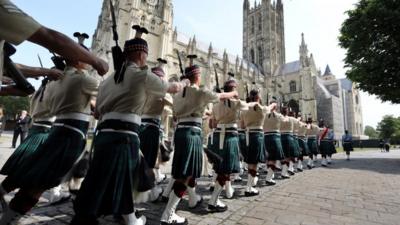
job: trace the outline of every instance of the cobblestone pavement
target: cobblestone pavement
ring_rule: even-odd
[[[211,193],[207,191],[210,178],[200,178],[198,191],[202,194],[205,200],[199,209],[189,211],[186,200],[181,201],[177,213],[188,218],[190,224],[228,224],[309,225],[345,225],[400,224],[400,150],[394,150],[389,153],[383,153],[375,151],[353,152],[351,161],[346,161],[343,154],[334,155],[334,163],[328,168],[318,167],[312,170],[306,170],[302,173],[298,173],[289,180],[279,180],[276,186],[270,187],[259,185],[260,195],[255,197],[244,197],[245,178],[241,184],[236,183],[237,198],[231,200],[223,199],[230,209],[223,213],[207,214],[207,203]],[[47,199],[43,196],[38,207],[37,207],[21,220],[19,224],[51,224],[55,225],[68,224],[73,214],[72,203],[70,202],[57,206],[46,207]],[[138,209],[148,218],[148,224],[158,224],[165,203],[138,205]],[[0,164],[1,166],[14,149],[8,148],[9,137],[3,138],[0,147]],[[100,224],[120,224],[110,217],[100,219]],[[261,182],[266,174],[261,174]],[[12,194],[6,197],[11,199]]]

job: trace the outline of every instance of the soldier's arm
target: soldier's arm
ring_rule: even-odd
[[[28,94],[22,91],[14,86],[2,86],[0,92],[0,96],[19,96],[24,97],[28,96]]]
[[[64,57],[65,58],[83,62],[92,65],[94,69],[96,69],[99,74],[103,75],[107,72],[109,68],[107,63],[86,50],[74,41],[65,35],[61,33],[43,26],[38,30],[27,40],[42,46]]]
[[[51,69],[36,67],[32,67],[21,64],[16,64],[16,66],[24,75],[26,77],[34,78],[43,76],[47,76],[52,79],[56,80],[62,77],[64,72],[56,69]]]

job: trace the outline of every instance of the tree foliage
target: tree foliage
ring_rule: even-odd
[[[392,139],[397,137],[398,134],[400,137],[400,116],[399,118],[395,118],[395,117],[391,115],[387,115],[385,116],[384,116],[381,122],[379,122],[377,129],[380,133],[380,137],[386,139]]]
[[[400,87],[400,0],[360,0],[354,9],[347,12],[348,17],[342,25],[340,32],[339,42],[340,46],[346,49],[345,66],[349,68],[347,73],[347,77],[358,84],[360,89],[378,96],[382,101],[389,101],[393,103],[400,103],[400,91],[398,91]]]
[[[366,126],[364,132],[364,134],[368,136],[372,139],[377,139],[379,137],[379,133],[371,126]]]
[[[7,96],[4,96],[0,97],[0,105],[3,106],[3,110],[6,117],[6,118],[11,119],[13,119],[18,112],[19,114],[21,110],[28,110],[29,112],[29,98],[27,97],[21,97]]]

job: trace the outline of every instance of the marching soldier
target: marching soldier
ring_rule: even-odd
[[[301,153],[298,160],[297,169],[299,171],[303,171],[303,165],[304,157],[306,157],[310,154],[309,149],[307,143],[306,133],[307,131],[307,124],[303,122],[302,121],[302,117],[300,113],[297,115],[298,121],[299,119],[298,138],[298,142]]]
[[[75,215],[71,223],[83,225],[97,224],[97,217],[104,215],[122,215],[126,225],[141,225],[146,223],[146,217],[137,218],[134,212],[134,201],[133,194],[143,177],[138,177],[138,172],[140,153],[139,148],[140,142],[138,134],[141,121],[141,117],[147,96],[152,96],[156,98],[163,98],[167,92],[174,93],[178,91],[184,86],[184,82],[170,84],[151,72],[146,65],[148,53],[148,46],[146,41],[141,38],[142,34],[148,31],[144,28],[134,26],[137,32],[135,38],[125,42],[124,49],[125,73],[115,73],[104,81],[99,89],[99,93],[96,104],[96,112],[99,116],[100,120],[94,140],[94,156],[90,168],[74,203]]]
[[[301,151],[298,141],[298,134],[300,123],[300,122],[296,117],[295,119],[295,114],[290,107],[289,112],[289,119],[292,120],[293,124],[293,131],[292,129],[293,135],[293,139],[295,148],[294,149],[294,154],[292,158],[290,159],[288,171],[291,175],[294,175],[295,173],[294,165],[297,161],[298,163],[298,159],[301,155],[302,154]],[[300,170],[299,170],[300,172],[302,171]]]
[[[281,141],[281,135],[280,131],[281,125],[281,121],[283,120],[283,116],[280,113],[276,112],[276,98],[273,97],[271,103],[275,103],[275,107],[272,107],[266,114],[263,127],[264,133],[264,140],[266,149],[268,154],[267,163],[267,170],[266,185],[275,185],[276,183],[274,179],[274,173],[278,170],[280,170],[276,167],[276,163],[284,159],[284,154]]]
[[[320,130],[318,126],[314,124],[313,125],[313,120],[310,116],[307,120],[307,130],[306,134],[307,138],[307,144],[310,152],[308,161],[307,166],[310,169],[314,168],[314,161],[316,161],[318,153],[319,153],[318,148],[318,142],[317,142],[319,135]]]
[[[217,174],[217,181],[208,207],[210,211],[225,211],[227,207],[217,199],[225,185],[226,198],[232,198],[234,194],[234,190],[232,186],[230,176],[231,174],[240,172],[239,147],[239,141],[237,129],[237,114],[248,105],[242,101],[237,99],[227,99],[214,105],[213,110],[213,119],[216,123],[216,129],[214,133],[212,150],[222,158],[222,162],[214,166]],[[228,92],[235,91],[237,86],[236,80],[231,78],[224,85],[224,92]]]
[[[285,157],[286,158],[282,161],[281,161],[283,165],[282,167],[282,171],[281,176],[286,179],[289,178],[289,175],[294,175],[294,171],[288,169],[296,155],[296,147],[293,135],[294,123],[294,121],[288,115],[288,110],[290,110],[286,107],[283,107],[281,111],[283,118],[281,122],[281,137],[282,145]]]
[[[334,137],[333,131],[328,127],[330,126],[326,126],[324,121],[322,120],[321,119],[319,126],[320,126],[319,141],[320,145],[319,147],[322,158],[321,166],[325,167],[329,164],[331,164],[331,157],[336,151],[335,147],[333,143]]]
[[[247,155],[245,161],[248,165],[248,179],[247,186],[245,192],[245,196],[254,196],[259,194],[258,190],[254,188],[258,182],[257,171],[258,163],[265,163],[267,159],[266,148],[264,140],[264,134],[263,129],[264,119],[267,113],[271,108],[275,106],[274,104],[270,107],[264,107],[260,105],[261,98],[260,98],[258,89],[250,91],[248,109],[242,112],[241,119],[242,117],[242,128],[245,128],[245,143]]]
[[[172,166],[172,175],[175,180],[167,205],[161,217],[161,224],[187,224],[187,220],[179,216],[175,213],[178,204],[187,189],[189,197],[189,207],[195,207],[201,202],[201,198],[196,194],[195,189],[196,184],[195,179],[201,176],[202,167],[203,146],[202,129],[202,120],[207,104],[214,102],[218,102],[218,100],[228,99],[238,96],[236,91],[218,94],[199,87],[201,79],[199,66],[193,64],[193,60],[196,56],[190,56],[191,64],[185,70],[185,75],[190,81],[190,86],[175,95],[173,105],[174,113],[177,119],[177,125],[174,138],[175,148],[174,156]],[[214,198],[213,206],[217,206],[216,198]]]
[[[88,129],[90,116],[90,101],[97,93],[99,81],[87,73],[88,65],[80,61],[76,60],[66,59],[66,66],[63,79],[54,82],[48,92],[50,111],[50,115],[55,115],[57,118],[50,131],[49,136],[45,142],[26,160],[10,175],[3,181],[3,186],[9,186],[10,190],[20,188],[15,196],[10,203],[10,209],[3,214],[1,219],[0,224],[6,224],[15,218],[20,217],[29,211],[38,201],[42,193],[46,190],[57,186],[62,182],[64,177],[72,167],[82,153],[86,143],[86,134]]]
[[[159,169],[156,169],[156,164],[159,154],[161,134],[161,116],[164,110],[164,107],[168,105],[172,105],[172,99],[167,97],[169,96],[167,95],[161,99],[159,96],[154,96],[150,95],[147,99],[144,106],[141,125],[139,136],[140,138],[140,148],[142,152],[147,163],[148,167],[154,170],[156,176],[159,175]],[[165,75],[163,67],[168,62],[160,58],[158,59],[159,65],[151,70],[153,73],[158,76],[165,81]],[[155,186],[152,190],[152,195],[154,199],[158,198],[162,191],[161,187]]]

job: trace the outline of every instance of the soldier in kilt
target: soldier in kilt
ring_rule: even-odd
[[[266,185],[276,185],[274,178],[274,173],[280,169],[276,167],[276,163],[284,159],[284,154],[282,146],[280,129],[281,125],[281,122],[283,118],[282,114],[276,112],[276,99],[274,96],[270,102],[271,103],[275,103],[275,107],[273,107],[268,111],[267,111],[263,126],[265,147],[267,152],[267,168]]]
[[[343,148],[346,153],[347,159],[349,162],[350,158],[350,152],[353,151],[352,139],[352,135],[350,134],[349,134],[348,130],[345,130],[345,134],[342,137],[342,144]]]
[[[300,150],[301,154],[299,157],[297,165],[297,170],[299,171],[303,171],[303,165],[304,157],[306,157],[309,155],[310,151],[307,144],[306,134],[307,130],[307,124],[303,122],[302,121],[302,117],[300,113],[299,113],[297,117],[299,121],[298,136],[298,143]]]
[[[234,194],[234,190],[232,186],[230,176],[232,174],[240,172],[240,162],[239,158],[240,156],[239,141],[237,129],[237,125],[238,115],[241,109],[245,107],[246,103],[238,99],[228,99],[214,105],[213,110],[213,119],[217,125],[215,130],[213,139],[214,143],[212,149],[214,152],[222,158],[222,162],[215,166],[216,173],[218,174],[216,186],[209,204],[209,208],[212,212],[216,203],[214,197],[218,198],[223,186],[225,187],[226,198],[232,198]],[[228,92],[235,91],[237,86],[236,80],[232,78],[224,83],[224,92]]]
[[[33,120],[33,124],[29,131],[27,138],[24,141],[13,153],[8,159],[1,169],[0,174],[7,176],[7,175],[12,174],[25,159],[30,158],[28,157],[40,147],[47,139],[52,125],[55,120],[55,117],[50,115],[50,109],[48,101],[48,97],[43,96],[48,92],[44,91],[51,86],[52,82],[49,82],[49,78],[45,78],[42,80],[42,84],[38,90],[32,95],[30,103],[30,115],[32,115]],[[10,187],[7,187],[7,181],[4,186],[0,184],[0,196],[3,207],[8,206],[3,197],[5,194],[11,192]],[[51,202],[56,202],[64,197],[60,192],[56,193],[52,192]],[[4,207],[2,211],[5,211]]]
[[[257,185],[258,178],[257,173],[258,163],[265,163],[267,160],[267,153],[265,147],[263,127],[265,117],[270,108],[274,107],[274,103],[271,107],[265,107],[260,104],[261,100],[258,90],[251,90],[249,94],[249,100],[248,109],[243,111],[241,115],[242,121],[242,128],[245,128],[246,131],[245,136],[245,145],[247,149],[247,156],[244,161],[248,164],[248,175],[247,186],[245,192],[245,196],[255,196],[259,194],[258,190],[253,187]]]
[[[20,188],[15,196],[10,203],[10,209],[3,214],[0,224],[4,224],[25,214],[37,203],[42,193],[48,189],[58,186],[63,180],[64,176],[70,171],[74,164],[82,154],[86,143],[86,134],[88,129],[90,116],[90,102],[97,93],[99,81],[87,73],[88,65],[84,63],[71,59],[65,59],[67,66],[64,71],[64,78],[54,82],[48,90],[47,96],[49,97],[50,115],[55,115],[57,119],[53,124],[46,141],[34,152],[25,160],[19,165],[17,169],[4,180],[3,185],[8,186],[10,190]]]
[[[298,160],[299,158],[302,154],[298,141],[298,134],[300,123],[300,122],[295,115],[295,114],[290,107],[289,110],[289,119],[292,120],[293,124],[293,138],[295,149],[294,147],[294,152],[293,157],[290,158],[289,166],[288,168],[288,172],[292,175],[296,174],[295,173],[294,165],[297,161],[298,164]]]
[[[319,139],[320,145],[319,147],[322,158],[321,166],[326,167],[330,164],[331,164],[331,158],[332,154],[336,153],[336,150],[333,142],[334,138],[334,136],[333,131],[328,128],[330,127],[325,125],[324,121],[320,120],[320,132]]]
[[[311,117],[307,119],[307,132],[306,130],[307,143],[309,150],[309,157],[307,165],[308,168],[311,169],[315,167],[314,165],[314,161],[315,161],[318,154],[319,153],[318,149],[318,142],[317,142],[319,135],[320,130],[318,126],[314,124],[312,119]]]
[[[200,67],[192,63],[195,56],[189,56],[191,63],[185,70],[185,77],[190,80],[190,85],[180,92],[173,96],[173,106],[174,114],[177,120],[177,125],[174,138],[175,149],[172,166],[172,176],[175,180],[167,205],[161,217],[161,224],[167,225],[172,224],[188,224],[186,219],[177,215],[175,212],[178,204],[187,189],[189,196],[189,207],[196,207],[202,201],[201,197],[197,195],[195,191],[196,183],[195,179],[200,177],[202,171],[203,151],[202,122],[205,109],[209,103],[217,102],[221,99],[231,98],[237,96],[237,92],[217,94],[199,86],[201,81],[201,74]]]
[[[285,157],[284,160],[281,161],[282,165],[282,171],[281,176],[285,179],[289,178],[289,175],[294,175],[294,171],[289,171],[289,166],[296,156],[297,152],[295,141],[293,135],[294,125],[294,121],[291,116],[290,118],[288,115],[289,111],[288,107],[282,107],[281,112],[283,116],[283,118],[281,122],[281,140],[284,153]]]
[[[140,146],[139,131],[143,109],[148,95],[157,98],[163,98],[167,92],[175,93],[183,88],[185,80],[181,83],[168,83],[153,73],[147,66],[148,46],[146,41],[141,38],[142,33],[147,33],[146,29],[138,26],[134,26],[137,32],[135,38],[125,42],[124,49],[125,60],[122,72],[116,72],[105,80],[100,87],[95,110],[100,120],[93,143],[94,148],[93,159],[86,177],[82,184],[74,204],[75,215],[71,223],[75,225],[86,225],[97,224],[97,217],[104,215],[122,215],[126,225],[144,225],[147,219],[143,216],[138,218],[134,211],[134,196],[139,192],[148,191],[142,190],[143,186],[142,182],[149,178],[141,176],[146,167],[146,163],[139,150]],[[144,176],[150,176],[155,174],[151,173]]]
[[[140,148],[142,152],[147,163],[148,167],[154,171],[155,175],[159,175],[159,168],[156,169],[156,163],[159,155],[160,149],[160,142],[162,133],[161,126],[161,116],[164,110],[164,106],[172,106],[172,97],[168,98],[168,93],[163,99],[158,96],[149,96],[146,101],[143,112],[141,125],[139,134],[140,140]],[[163,68],[167,61],[162,59],[158,59],[159,65],[151,70],[153,73],[158,76],[162,79],[165,79],[165,74]],[[162,194],[162,190],[160,186],[155,185],[151,192],[152,192],[152,199],[155,200]],[[166,178],[165,175],[163,180]]]

